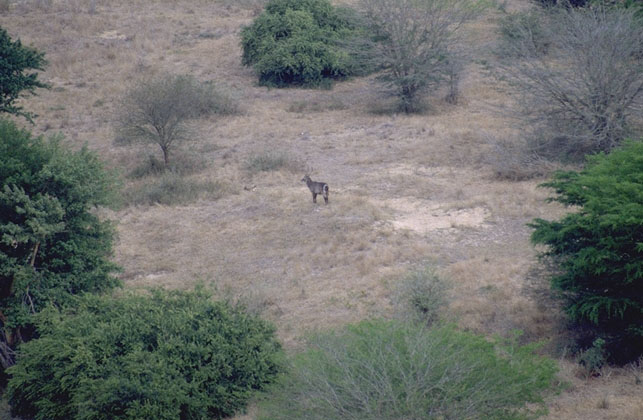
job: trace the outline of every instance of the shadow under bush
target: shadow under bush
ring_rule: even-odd
[[[293,357],[289,374],[283,377],[279,388],[261,405],[259,419],[282,419],[331,420],[336,419],[387,420],[431,418],[438,419],[522,419],[534,416],[542,409],[542,395],[553,385],[556,369],[554,361],[533,355],[533,347],[519,346],[514,342],[491,341],[484,337],[459,331],[450,325],[429,329],[413,324],[383,321],[370,321],[311,337],[307,350]]]

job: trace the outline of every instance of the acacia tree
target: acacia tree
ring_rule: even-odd
[[[20,97],[23,92],[33,93],[36,88],[46,88],[46,84],[38,80],[38,74],[29,70],[42,70],[46,63],[43,53],[31,48],[23,46],[19,40],[13,41],[5,29],[0,27],[0,112],[23,116],[29,120],[33,118],[34,114],[24,111],[22,107],[15,104],[15,101]]]
[[[546,157],[581,160],[585,155],[602,151],[608,152],[636,130],[635,121],[642,117],[643,93],[643,27],[637,19],[633,9],[597,7],[580,8],[556,7],[533,13],[527,24],[517,24],[512,27],[512,34],[504,39],[502,55],[506,58],[501,62],[499,75],[520,97],[516,108],[521,130],[527,129],[532,150]],[[533,18],[537,20],[538,31],[534,32]]]
[[[212,85],[200,82],[188,75],[167,75],[159,77],[141,80],[135,84],[122,100],[122,112],[119,117],[117,130],[122,143],[137,141],[157,144],[162,150],[165,167],[169,168],[171,152],[176,148],[178,143],[188,140],[191,136],[189,125],[192,120],[214,113],[229,113],[234,111],[229,107],[225,107],[221,100],[222,96],[215,93]]]
[[[470,0],[362,0],[361,4],[367,21],[374,35],[372,48],[362,49],[368,53],[365,59],[371,62],[373,66],[382,70],[381,81],[394,90],[400,101],[400,107],[405,113],[418,111],[423,95],[436,88],[448,78],[452,82],[458,78],[455,64],[458,60],[455,48],[457,44],[457,34],[462,25],[480,12],[480,4]],[[455,96],[452,91],[449,96]]]
[[[75,152],[64,149],[58,137],[45,141],[42,137],[33,138],[29,132],[20,129],[12,122],[0,120],[0,361],[5,368],[13,363],[13,348],[22,341],[28,340],[33,328],[32,316],[49,304],[63,305],[75,294],[86,292],[98,292],[114,287],[119,281],[111,275],[117,268],[110,260],[113,231],[109,222],[101,221],[91,210],[95,206],[109,203],[114,184],[102,164],[94,154],[85,149]]]

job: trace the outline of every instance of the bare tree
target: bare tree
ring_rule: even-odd
[[[473,0],[360,0],[367,20],[374,34],[373,47],[365,49],[376,67],[382,70],[381,80],[395,91],[401,102],[401,109],[405,112],[413,112],[418,109],[423,95],[440,85],[446,79],[450,80],[452,88],[457,86],[456,61],[454,55],[454,47],[457,41],[456,34],[463,24],[475,16],[480,10],[479,3]],[[456,97],[451,92],[452,100]]]
[[[643,26],[636,20],[632,11],[613,8],[573,8],[558,7],[539,12],[541,23],[537,38],[528,25],[514,27],[513,37],[505,37],[503,56],[507,59],[501,63],[499,74],[520,96],[518,113],[521,129],[531,131],[530,142],[532,150],[544,156],[567,159],[580,159],[586,154],[610,150],[635,131],[635,121],[641,119],[643,91]]]
[[[142,80],[135,84],[122,100],[117,129],[120,144],[135,141],[148,142],[158,144],[163,154],[164,162],[166,169],[170,163],[170,154],[177,144],[190,138],[189,123],[194,119],[214,113],[231,113],[232,109],[223,97],[215,92],[211,84],[202,83],[190,76],[184,75],[166,75],[161,77]]]

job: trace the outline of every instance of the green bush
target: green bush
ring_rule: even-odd
[[[154,290],[149,297],[131,294],[120,297],[89,295],[77,299],[74,306],[62,311],[50,308],[38,315],[38,330],[40,337],[22,345],[17,364],[8,370],[11,375],[7,390],[13,414],[26,419],[56,420],[141,419],[210,419],[230,416],[245,406],[254,392],[262,389],[275,378],[280,366],[280,346],[274,336],[274,328],[265,322],[225,303],[212,301],[210,295],[203,291],[186,292]]]
[[[537,219],[530,225],[535,229],[531,239],[536,243],[549,245],[548,255],[558,262],[563,272],[552,280],[552,287],[561,293],[566,303],[566,310],[570,318],[579,327],[589,328],[590,333],[581,338],[581,347],[588,347],[598,338],[604,339],[610,360],[619,362],[635,359],[643,353],[643,141],[632,142],[608,155],[600,154],[591,158],[583,172],[558,172],[552,181],[542,185],[554,189],[557,195],[551,200],[575,207],[575,211],[556,221]]]
[[[581,351],[577,356],[577,360],[580,365],[584,367],[585,376],[588,377],[599,374],[602,367],[605,365],[607,357],[606,358],[605,341],[601,338],[597,338],[588,349]]]
[[[293,357],[290,374],[284,377],[280,386],[261,406],[259,419],[290,419],[323,420],[358,419],[362,420],[437,419],[522,419],[534,414],[535,404],[528,410],[526,402],[540,403],[542,393],[551,386],[556,369],[553,361],[534,356],[530,347],[521,347],[512,342],[503,343],[460,331],[452,327],[426,328],[419,325],[380,321],[358,323],[340,331],[315,336],[310,341],[308,350]]]
[[[45,140],[41,137],[34,138],[28,131],[19,129],[14,123],[0,120],[0,310],[2,315],[0,319],[0,349],[5,345],[11,347],[21,339],[28,339],[32,315],[51,303],[61,306],[74,295],[83,292],[98,292],[110,289],[120,283],[111,275],[117,268],[110,260],[113,238],[113,228],[108,222],[100,221],[93,210],[95,206],[110,204],[114,191],[114,179],[106,170],[96,155],[84,148],[75,153],[63,147],[60,136]]]
[[[249,26],[242,30],[243,63],[254,67],[259,77],[260,84],[280,87],[291,85],[317,86],[326,83],[330,80],[348,76],[355,70],[349,56],[339,45],[339,41],[351,38],[356,29],[350,14],[341,9],[334,8],[328,0],[271,0],[267,5],[265,11]]]

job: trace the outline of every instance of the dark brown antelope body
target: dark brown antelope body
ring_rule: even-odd
[[[329,188],[327,183],[321,182],[317,182],[313,181],[307,174],[301,181],[306,182],[307,185],[312,194],[313,199],[313,203],[316,203],[316,196],[321,193],[327,205],[328,201]]]

